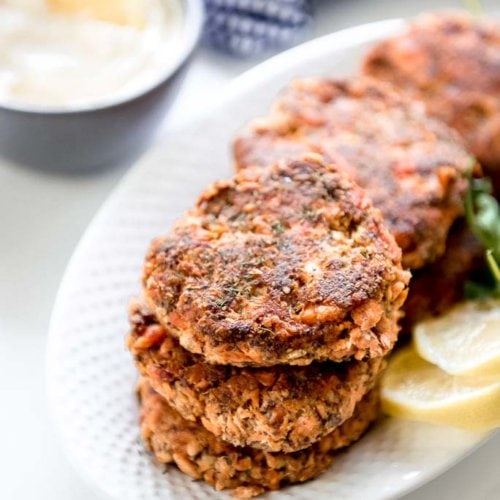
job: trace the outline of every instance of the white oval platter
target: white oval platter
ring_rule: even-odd
[[[230,143],[234,134],[247,120],[266,113],[277,92],[295,77],[321,75],[347,76],[356,72],[363,54],[369,45],[402,29],[406,23],[401,20],[388,20],[344,30],[312,41],[280,54],[251,70],[231,84],[223,100],[195,122],[173,133],[144,157],[129,173],[104,205],[84,235],[69,265],[58,294],[51,322],[47,356],[47,374],[50,406],[68,456],[75,467],[101,493],[118,500],[147,500],[229,498],[229,494],[217,492],[202,482],[193,481],[175,469],[156,466],[139,441],[137,406],[134,391],[136,372],[124,345],[127,323],[126,309],[129,299],[138,292],[143,258],[151,238],[166,232],[177,217],[194,202],[199,192],[211,181],[231,176]],[[366,437],[338,458],[330,470],[316,480],[269,494],[272,499],[385,499],[398,497],[435,477],[477,446],[485,436],[455,429],[385,418]]]

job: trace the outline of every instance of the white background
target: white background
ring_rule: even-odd
[[[127,166],[84,176],[64,176],[29,169],[0,161],[0,457],[0,500],[75,500],[100,499],[69,465],[60,448],[46,408],[44,372],[44,353],[49,316],[59,282],[67,262],[83,231],[106,197],[126,171]],[[466,500],[487,500],[500,498],[500,434],[438,479],[407,496],[406,500],[443,499]],[[180,127],[224,93],[224,87],[230,80],[258,62],[236,60],[201,48],[196,54],[178,98],[157,140],[172,128]],[[441,6],[461,6],[459,1],[440,2],[424,0],[324,0],[316,6],[316,22],[309,38],[358,24],[393,17],[403,17]],[[482,1],[486,9],[500,8],[500,0]]]

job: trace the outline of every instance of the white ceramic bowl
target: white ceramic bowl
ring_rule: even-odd
[[[0,155],[16,162],[32,166],[64,171],[78,171],[94,169],[133,160],[146,148],[153,133],[162,120],[182,78],[183,71],[197,43],[202,29],[203,15],[203,0],[181,0],[183,15],[182,41],[174,59],[166,58],[164,70],[156,80],[148,82],[136,92],[104,104],[84,105],[64,110],[52,109],[42,110],[26,106],[0,104]]]

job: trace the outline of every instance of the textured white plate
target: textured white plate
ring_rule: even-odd
[[[152,237],[166,232],[174,220],[194,202],[198,193],[211,181],[231,175],[229,147],[234,132],[249,119],[266,112],[276,93],[294,77],[318,74],[348,75],[355,72],[361,56],[368,45],[401,29],[404,21],[392,20],[357,27],[318,39],[281,54],[247,73],[234,83],[223,102],[194,124],[171,135],[168,140],[146,156],[129,174],[101,210],[85,234],[72,259],[61,286],[53,313],[48,347],[47,368],[50,404],[67,453],[76,468],[101,491],[117,499],[201,499],[225,496],[201,482],[194,482],[175,469],[156,466],[140,445],[137,422],[137,407],[133,389],[136,376],[130,355],[124,349],[124,337],[127,330],[126,306],[129,298],[138,292],[143,255]],[[483,436],[452,429],[386,418],[359,443],[340,457],[329,471],[316,480],[269,495],[273,498],[308,499],[312,498],[361,499],[391,498],[400,495],[432,478],[461,458],[481,441]]]

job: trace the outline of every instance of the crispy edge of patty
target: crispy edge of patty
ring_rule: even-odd
[[[141,300],[131,302],[130,309],[131,330],[127,338],[127,346],[133,355],[140,374],[160,394],[164,397],[170,406],[191,421],[199,420],[203,426],[217,437],[238,446],[249,446],[275,452],[279,451],[292,452],[309,446],[351,417],[359,400],[374,387],[385,365],[385,360],[378,358],[346,364],[332,363],[314,363],[305,367],[279,365],[268,368],[242,368],[225,365],[213,365],[206,363],[202,356],[190,353],[181,346],[176,338],[160,325]]]
[[[273,453],[246,447],[236,447],[217,438],[197,422],[190,422],[169,406],[166,402],[145,380],[140,380],[138,391],[141,406],[140,417],[141,435],[146,446],[153,454],[158,462],[165,464],[173,463],[184,473],[195,479],[201,479],[214,486],[216,490],[232,489],[235,496],[247,498],[261,494],[268,490],[276,490],[289,484],[304,482],[317,476],[330,466],[339,450],[348,446],[360,439],[379,414],[379,398],[377,389],[372,390],[358,403],[352,417],[332,432],[310,447],[293,453]]]
[[[410,282],[408,297],[403,307],[404,315],[402,319],[402,334],[406,336],[410,333],[415,324],[427,318],[442,315],[454,305],[464,299],[464,282],[485,265],[484,254],[484,248],[471,231],[464,220],[460,220],[453,227],[448,238],[446,251],[440,259],[431,265],[416,272]]]
[[[154,240],[146,258],[143,280],[145,298],[159,321],[179,338],[181,345],[191,352],[203,354],[209,363],[268,366],[281,363],[308,364],[314,360],[344,361],[353,358],[381,357],[391,349],[397,339],[399,310],[406,296],[409,274],[400,265],[401,251],[383,224],[379,211],[374,209],[363,191],[332,165],[327,165],[319,155],[309,155],[298,161],[281,162],[270,168],[244,169],[231,180],[214,184],[201,195],[195,208],[186,214],[168,236]]]
[[[400,89],[423,101],[429,113],[447,123],[461,134],[470,150],[484,166],[488,174],[493,176],[496,184],[500,185],[500,73],[498,63],[498,54],[500,50],[500,22],[491,18],[478,18],[461,12],[449,11],[438,13],[429,13],[417,17],[404,33],[381,42],[371,49],[365,58],[362,69],[363,73],[392,83]]]
[[[318,77],[293,81],[279,96],[270,115],[250,122],[236,137],[232,146],[236,169],[267,165],[278,158],[292,158],[307,151],[313,151],[326,155],[343,167],[368,193],[377,208],[381,209],[387,226],[403,251],[403,263],[406,268],[417,269],[433,261],[443,253],[447,233],[454,220],[463,212],[461,198],[466,186],[464,175],[470,159],[457,134],[444,124],[426,115],[422,105],[411,101],[391,86],[371,78],[364,77],[348,80]],[[404,126],[400,136],[395,138],[378,125],[385,114],[388,123],[397,118]],[[408,128],[418,140],[413,144],[408,143]],[[357,114],[345,106],[346,101],[357,106]],[[371,125],[364,127],[370,121],[381,130],[374,134]],[[335,110],[337,119],[328,116],[328,108]],[[368,120],[367,113],[373,114],[373,120]]]

